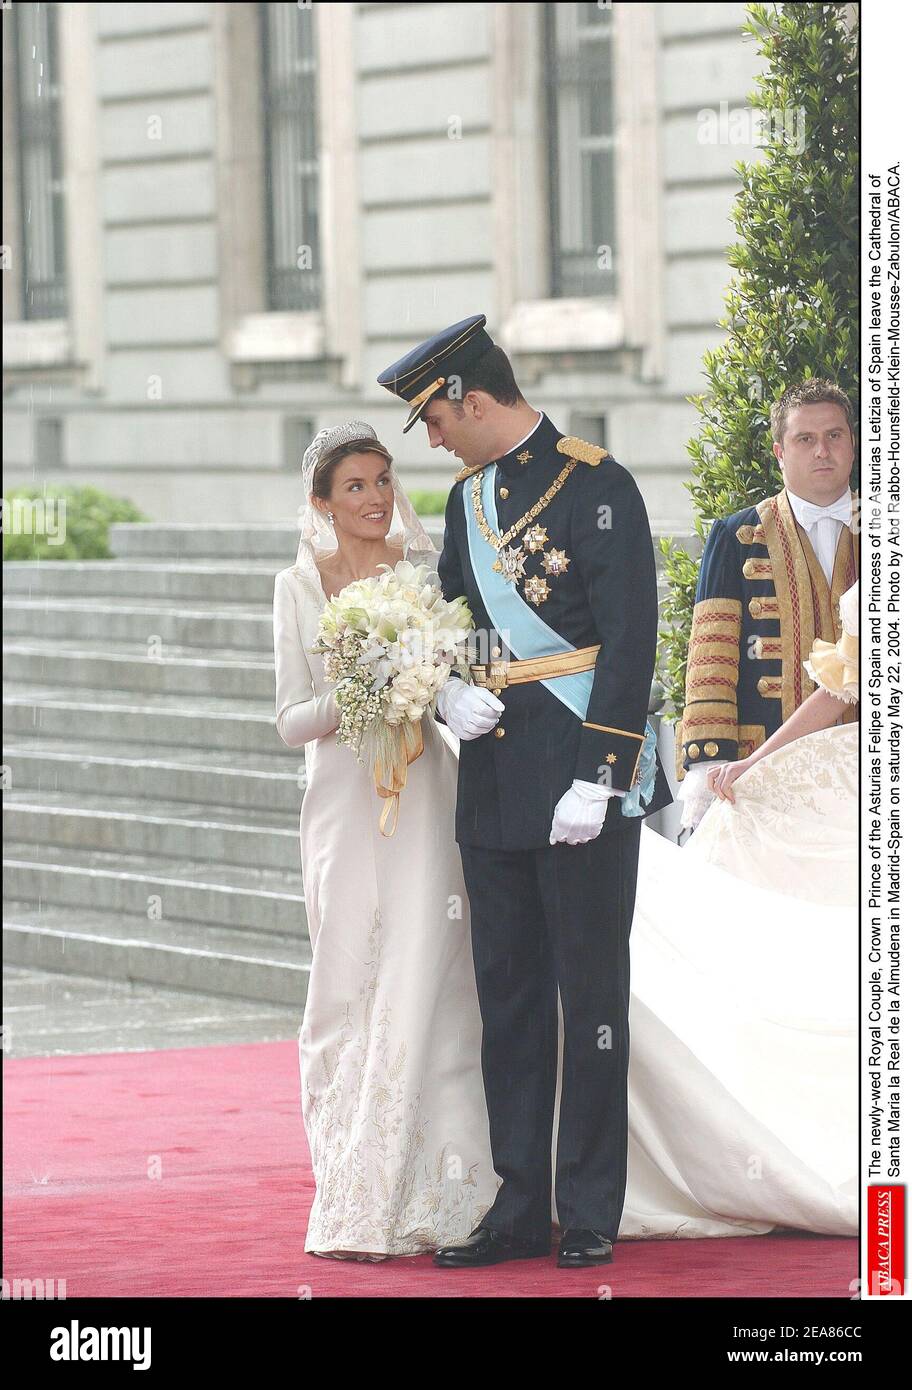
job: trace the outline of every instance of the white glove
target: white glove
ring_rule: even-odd
[[[437,694],[436,708],[449,728],[461,739],[468,740],[476,738],[492,730],[506,706],[487,689],[469,683],[458,677],[451,677]]]
[[[623,791],[575,778],[570,788],[562,797],[555,808],[550,836],[550,844],[562,842],[573,844],[585,843],[597,836],[604,825],[609,798],[613,795],[624,795]]]
[[[719,764],[713,762],[701,762],[691,766],[686,773],[676,799],[682,802],[681,828],[695,830],[714,800],[714,795],[707,785],[707,777],[711,768]]]

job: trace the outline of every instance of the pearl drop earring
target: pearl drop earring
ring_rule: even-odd
[[[327,514],[328,519],[331,524],[334,524],[334,514],[330,511],[328,511]]]

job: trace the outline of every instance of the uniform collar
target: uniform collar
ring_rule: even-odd
[[[527,435],[505,454],[495,461],[504,474],[510,477],[518,477],[533,470],[538,462],[547,459],[553,459],[555,445],[562,435],[542,411],[538,422]]]

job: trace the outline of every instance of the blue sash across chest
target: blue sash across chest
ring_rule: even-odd
[[[502,640],[517,659],[525,659],[572,651],[574,647],[535,612],[503,574],[493,569],[494,552],[477,525],[471,495],[472,479],[462,488],[470,559],[476,583],[488,614]],[[539,683],[545,687],[581,720],[585,720],[594,679],[594,670],[541,679]],[[647,722],[646,739],[640,758],[640,775],[638,783],[626,793],[622,801],[622,812],[629,816],[640,815],[652,797],[654,788],[656,736]],[[500,534],[494,494],[496,464],[491,463],[481,473],[481,500],[483,513],[488,524],[495,533]]]

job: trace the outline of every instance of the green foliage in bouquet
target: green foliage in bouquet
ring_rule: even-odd
[[[713,520],[752,505],[782,488],[782,481],[773,452],[768,410],[788,385],[814,376],[833,380],[847,392],[857,416],[859,366],[856,347],[858,326],[858,33],[845,27],[845,6],[835,4],[787,3],[776,6],[747,4],[746,31],[755,38],[766,65],[747,101],[761,123],[764,152],[758,163],[736,162],[740,185],[731,218],[739,239],[727,253],[736,274],[725,295],[725,342],[703,355],[708,392],[689,398],[699,413],[699,429],[687,446],[694,465],[692,480],[685,484],[693,500],[696,535],[704,542]],[[676,720],[683,711],[686,658],[700,561],[668,538],[660,540],[669,592],[663,600],[659,676],[666,696],[665,719]]]
[[[15,488],[5,495],[3,560],[73,560],[113,558],[109,545],[109,529],[112,523],[145,521],[149,519],[131,502],[90,486],[65,486],[57,488],[45,485]]]

